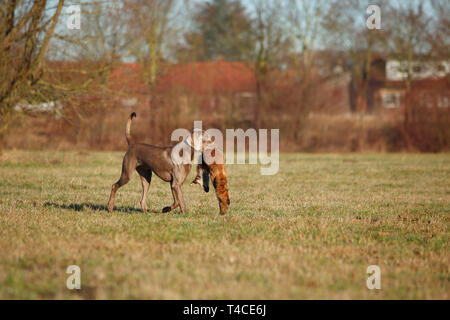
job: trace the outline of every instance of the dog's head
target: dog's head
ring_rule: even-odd
[[[194,129],[193,133],[189,135],[185,138],[185,142],[194,149],[194,150],[203,152],[213,141],[210,135],[203,130],[198,129]]]

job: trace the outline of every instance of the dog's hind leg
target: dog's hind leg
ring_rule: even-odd
[[[140,203],[141,205],[142,211],[145,213],[147,210],[146,198],[151,182],[152,175],[152,171],[148,169],[141,166],[140,166],[136,168],[136,169],[140,176],[141,181],[142,185],[142,194]]]
[[[128,153],[124,156],[122,167],[122,171],[121,176],[117,182],[113,184],[111,191],[110,196],[108,203],[108,212],[112,212],[114,207],[114,203],[115,195],[118,189],[129,182],[132,173],[136,167],[136,160],[133,156],[132,158]]]

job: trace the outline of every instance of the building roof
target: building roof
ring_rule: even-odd
[[[256,80],[253,71],[245,64],[241,62],[228,62],[220,59],[216,61],[197,62],[176,64],[162,63],[159,69],[163,71],[158,81],[157,86],[157,91],[174,90],[187,90],[197,94],[223,94],[241,92],[254,92],[256,89]],[[122,63],[113,68],[109,73],[105,73],[104,83],[108,89],[118,93],[141,95],[146,95],[150,94],[150,89],[145,79],[143,69],[140,63],[134,62],[132,63]],[[93,76],[90,71],[100,70],[101,66],[95,64],[83,62],[51,61],[48,63],[50,71],[47,75],[48,79],[53,82],[63,81],[69,83],[77,83],[81,84]]]
[[[179,64],[169,67],[167,72],[160,80],[157,88],[161,90],[174,89],[182,89],[191,91],[200,94],[223,93],[248,92],[254,92],[256,89],[256,80],[253,72],[246,64],[239,62],[230,62],[222,60],[217,61],[197,62]]]

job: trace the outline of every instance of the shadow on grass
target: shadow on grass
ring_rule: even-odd
[[[75,211],[79,212],[80,211],[84,211],[85,209],[89,210],[100,211],[105,211],[107,212],[108,210],[106,205],[101,205],[89,203],[82,203],[76,204],[78,203],[64,204],[60,204],[49,202],[44,203],[45,208],[46,207],[51,207],[61,209],[66,209]],[[143,210],[132,207],[114,207],[114,212],[135,213],[142,213],[142,211]],[[157,213],[156,211],[148,211],[150,212]]]

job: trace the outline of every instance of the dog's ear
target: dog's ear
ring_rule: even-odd
[[[202,151],[206,151],[208,149],[214,148],[215,144],[215,140],[213,140],[213,137],[209,134],[205,132],[203,136],[203,138]]]
[[[203,142],[210,143],[213,141],[211,136],[205,131],[202,131],[202,138]]]
[[[190,143],[189,143],[191,147],[194,147],[194,149],[199,150],[202,148],[204,133],[204,131],[199,129],[194,129],[193,133],[191,134]]]

